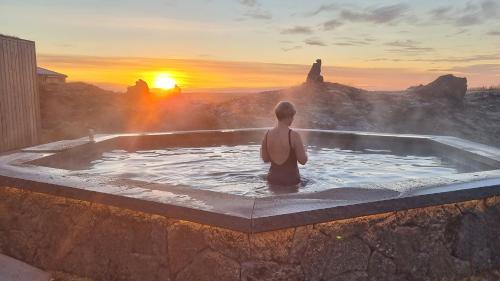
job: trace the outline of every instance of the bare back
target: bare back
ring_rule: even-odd
[[[270,161],[279,165],[283,164],[287,160],[289,156],[291,151],[295,153],[298,162],[303,165],[307,162],[307,156],[302,140],[300,136],[296,131],[292,131],[289,137],[289,130],[284,130],[276,127],[268,131],[266,138],[262,144],[262,157],[265,162],[269,162]],[[264,158],[267,156],[269,159]]]
[[[274,128],[268,132],[267,139],[267,150],[269,154],[270,160],[275,163],[280,165],[284,163],[287,159],[290,153],[291,148],[289,144],[289,140],[288,131],[280,130]]]

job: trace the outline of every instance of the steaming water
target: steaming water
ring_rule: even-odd
[[[102,158],[91,162],[89,169],[77,171],[80,173],[97,174],[143,181],[176,185],[186,185],[197,188],[235,194],[256,196],[276,193],[276,188],[270,188],[265,179],[269,166],[260,160],[259,145],[250,144],[248,145],[208,147],[190,148],[169,148],[158,150],[150,150],[131,152],[116,150],[104,153]],[[437,176],[458,173],[458,169],[440,158],[431,156],[401,155],[395,155],[388,151],[367,150],[357,151],[320,147],[308,147],[309,161],[306,166],[300,166],[300,172],[303,181],[298,188],[298,192],[309,191],[316,191],[338,187],[355,186],[367,183],[395,181],[413,178]]]

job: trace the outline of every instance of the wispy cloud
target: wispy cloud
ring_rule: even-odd
[[[481,74],[490,73],[488,74],[496,73],[500,73],[500,64],[478,64],[474,65],[464,66],[459,66],[448,69],[448,71],[456,72],[460,73],[469,74]]]
[[[411,54],[423,52],[429,52],[434,50],[433,48],[420,46],[420,43],[413,40],[397,40],[399,41],[394,41],[385,43],[384,45],[388,46],[393,47],[395,47],[389,50],[390,52],[405,53],[411,53]]]
[[[333,18],[321,24],[323,29],[327,31],[333,30],[348,23],[364,23],[387,24],[395,24],[404,20],[409,21],[409,20],[416,21],[416,17],[412,14],[409,13],[409,7],[407,4],[399,3],[399,4],[379,6],[364,7],[360,7],[356,5],[346,5],[340,6],[336,4],[323,4],[316,10],[306,13],[306,16],[314,16],[326,11],[333,11],[334,13]]]
[[[306,16],[314,16],[326,11],[330,11],[335,10],[339,7],[335,4],[322,4],[320,7],[313,11],[305,13]]]
[[[323,30],[327,31],[337,29],[337,28],[350,22],[353,23],[363,23],[361,22],[380,24],[394,24],[411,16],[407,13],[409,9],[408,5],[404,4],[396,4],[394,5],[389,5],[377,7],[361,8],[346,8],[340,9],[336,17],[326,22],[322,23]],[[334,6],[322,6],[314,12],[318,13],[325,10],[332,9],[338,7]]]
[[[496,61],[500,60],[500,53],[496,53],[498,54],[483,54],[470,56],[458,57],[435,58],[429,59],[414,59],[413,61],[435,62],[464,62],[464,63],[468,62],[489,61]]]
[[[258,9],[254,9],[252,10],[246,11],[244,14],[246,17],[255,19],[264,20],[272,19],[272,16],[270,12],[264,10]]]
[[[433,18],[439,19],[443,17],[443,16],[447,16],[453,9],[453,7],[451,6],[443,6],[431,10],[429,13],[430,14],[431,14]]]
[[[369,45],[375,40],[371,38],[360,39],[346,38],[342,38],[334,43],[333,42],[334,45],[343,46],[364,46]]]
[[[323,29],[326,30],[331,30],[335,29],[343,24],[342,22],[336,19],[332,19],[332,20],[327,21],[323,23]]]
[[[375,58],[367,61],[402,61],[415,62],[438,63],[459,63],[482,62],[497,62],[500,58],[500,53],[495,53],[493,54],[481,54],[469,56],[457,57],[434,57],[424,58],[426,57],[418,58],[407,59],[389,58]]]
[[[269,11],[262,9],[261,5],[260,4],[257,0],[240,0],[241,6],[242,4],[245,8],[245,12],[243,13],[243,17],[248,18],[260,20],[267,20],[272,19],[272,15]]]
[[[312,34],[313,32],[311,28],[306,26],[293,26],[295,27],[288,28],[281,31],[281,34]]]
[[[407,4],[397,4],[391,5],[383,6],[375,8],[370,8],[363,12],[356,10],[342,10],[340,14],[341,19],[346,21],[357,22],[369,22],[382,24],[387,23],[392,23],[397,21],[403,17],[407,12],[409,8]]]
[[[429,12],[432,22],[442,22],[458,26],[470,26],[480,24],[491,19],[499,18],[500,14],[500,2],[489,0],[467,2],[463,7],[451,6],[444,6],[433,9]]]
[[[488,17],[489,18],[498,18],[496,17],[500,16],[500,4],[498,1],[494,1],[490,0],[488,1],[483,1],[481,4],[481,10],[484,16]]]
[[[327,44],[321,40],[317,38],[309,38],[304,40],[304,43],[308,45],[319,46],[327,46]]]
[[[257,0],[240,0],[240,3],[245,6],[250,7],[255,7],[257,4]]]
[[[486,33],[488,34],[486,35],[496,36],[500,36],[500,31],[490,31]]]
[[[482,22],[481,14],[479,13],[475,12],[473,13],[468,13],[461,16],[455,19],[454,21],[457,26],[468,26],[478,24]]]
[[[285,47],[281,48],[282,50],[286,52],[294,50],[300,49],[303,47],[301,46],[298,45],[290,47]]]

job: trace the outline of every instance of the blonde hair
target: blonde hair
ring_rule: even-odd
[[[284,119],[293,117],[296,113],[295,107],[294,106],[291,102],[285,101],[280,101],[276,106],[274,110],[275,113],[278,120],[282,120]]]

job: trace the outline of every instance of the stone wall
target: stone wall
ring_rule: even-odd
[[[500,197],[496,197],[434,207],[396,212],[255,234],[249,234],[92,203],[25,191],[16,188],[0,187],[0,252],[46,270],[68,273],[98,281],[125,280],[169,280],[174,281],[197,280],[397,280],[500,280]]]

